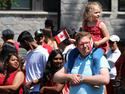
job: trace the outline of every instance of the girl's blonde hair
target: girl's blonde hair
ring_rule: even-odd
[[[97,7],[101,10],[99,11],[102,11],[102,5],[98,2],[88,2],[88,4],[87,4],[83,13],[83,17],[84,21],[92,21],[92,16],[94,8],[94,6],[99,6]]]

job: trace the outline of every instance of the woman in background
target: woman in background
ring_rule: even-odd
[[[14,54],[9,54],[9,55],[5,57],[4,64],[4,72],[0,74],[0,94],[23,94],[23,88],[25,83],[25,79],[24,74],[21,70],[20,72],[20,67],[19,56],[18,58],[17,54],[16,54],[12,53]]]
[[[41,82],[42,86],[40,90],[40,94],[64,94],[62,92],[63,88],[67,89],[68,92],[67,86],[63,85],[65,84],[59,84],[58,82],[58,84],[53,81],[53,77],[56,71],[57,72],[63,65],[63,57],[62,53],[59,49],[55,49],[57,50],[54,50],[50,53],[46,67],[45,71],[44,72],[43,78]]]

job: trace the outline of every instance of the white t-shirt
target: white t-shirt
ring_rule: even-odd
[[[117,73],[116,69],[115,64],[119,57],[120,57],[121,53],[119,49],[116,49],[113,53],[110,48],[109,51],[107,53],[107,59],[111,69],[110,74],[110,79],[115,79],[115,78],[117,74]]]
[[[28,82],[34,80],[40,79],[43,75],[44,70],[46,65],[46,63],[48,59],[49,54],[48,53],[46,49],[39,45],[36,49],[30,51],[26,56],[25,67],[26,65],[26,82]],[[40,84],[39,84],[32,86],[30,92],[38,92],[40,88]]]

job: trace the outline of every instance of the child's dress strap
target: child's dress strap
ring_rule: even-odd
[[[99,24],[103,21],[99,20],[96,26],[100,27],[99,26]]]

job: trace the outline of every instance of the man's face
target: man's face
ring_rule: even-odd
[[[84,59],[88,54],[89,56],[90,51],[91,53],[90,44],[90,39],[86,36],[84,37],[82,37],[78,42],[77,47],[81,54]]]
[[[117,46],[116,42],[113,42],[109,40],[109,45],[112,51],[115,51],[116,50],[116,46]]]

